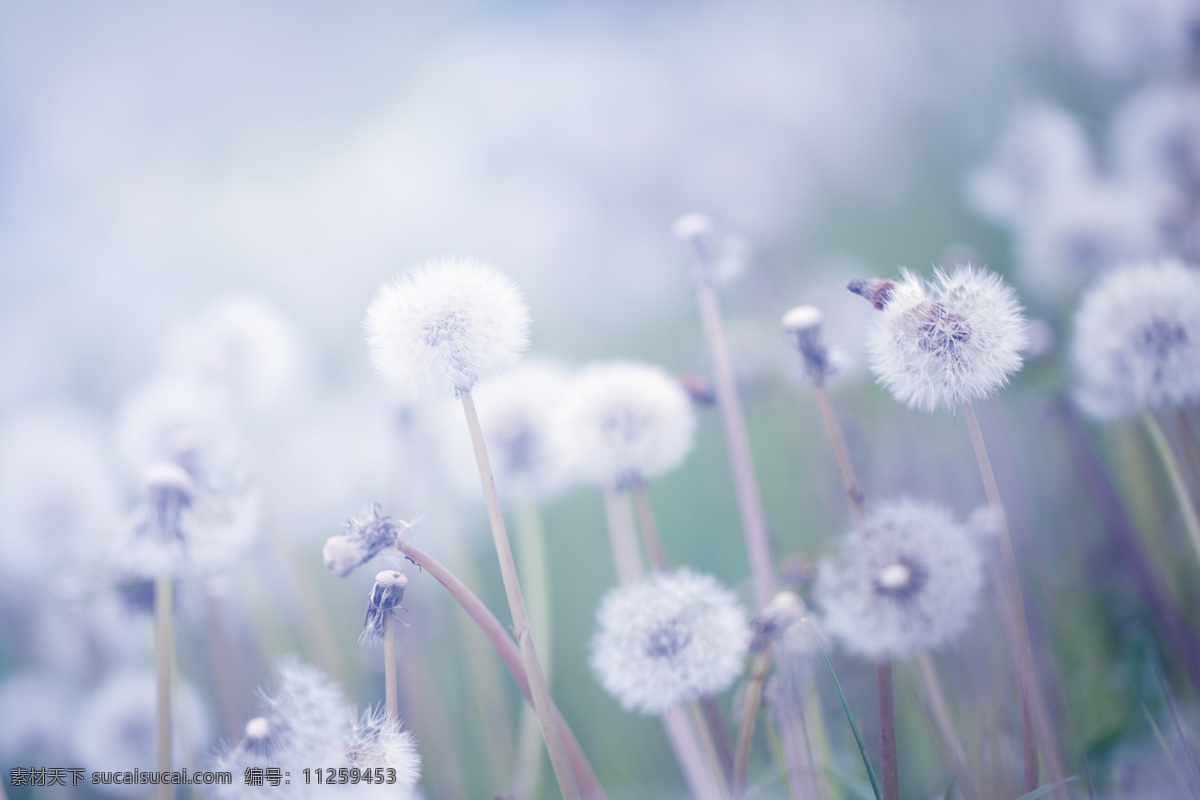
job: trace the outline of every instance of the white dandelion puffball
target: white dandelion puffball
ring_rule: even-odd
[[[902,282],[881,281],[876,306],[883,306],[867,339],[869,366],[879,381],[899,401],[914,409],[932,411],[941,406],[949,408],[988,397],[1007,383],[1009,376],[1020,368],[1027,337],[1027,324],[1014,290],[993,273],[967,266],[957,268],[950,275],[938,269],[935,286],[929,287],[917,276],[902,269]]]
[[[403,729],[400,722],[389,719],[383,709],[367,709],[354,724],[344,749],[344,767],[357,767],[363,770],[381,768],[395,770],[395,784],[360,784],[358,788],[366,791],[368,797],[410,798],[420,776],[421,761],[413,734]]]
[[[555,422],[555,435],[569,470],[582,481],[598,485],[618,485],[660,476],[681,464],[692,448],[696,419],[689,397],[676,380],[659,367],[632,361],[613,361],[591,364],[578,375],[564,397]]]
[[[920,649],[937,648],[963,632],[975,613],[984,579],[978,541],[939,506],[903,499],[879,507],[847,534],[836,557],[821,562],[815,588],[816,600],[823,610],[826,630],[854,652],[865,657],[903,656]]]
[[[681,569],[672,573],[655,575],[643,581],[614,588],[603,599],[597,614],[599,629],[591,643],[591,665],[604,689],[626,709],[648,714],[659,714],[676,704],[725,690],[742,672],[750,636],[745,613],[732,592],[721,586],[715,578]]]
[[[457,396],[472,389],[479,382],[514,364],[528,343],[529,313],[519,289],[509,278],[485,263],[455,258],[442,258],[419,265],[377,291],[366,312],[365,325],[372,364],[387,383],[399,391],[425,393],[437,396]]]
[[[1182,405],[1200,399],[1200,273],[1175,259],[1140,264],[1108,274],[1084,295],[1075,318],[1073,354],[1080,384],[1076,397],[1085,412],[1100,420],[1132,415],[1145,408]]]

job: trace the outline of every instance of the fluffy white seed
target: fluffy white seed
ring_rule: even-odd
[[[1178,261],[1169,260],[1156,263],[1144,263],[1108,274],[1086,293],[1075,316],[1073,355],[1080,382],[1076,396],[1083,410],[1095,418],[1106,419],[1132,415],[1145,408],[1180,405],[1200,400],[1200,273]]]
[[[815,589],[828,631],[856,654],[872,658],[889,655],[902,656],[923,648],[938,648],[964,631],[975,612],[984,578],[978,541],[939,506],[902,499],[880,507],[848,533],[836,557],[821,562]]]
[[[711,577],[682,569],[670,574],[658,574],[641,582],[613,588],[603,599],[597,614],[599,629],[591,643],[591,666],[601,684],[626,709],[648,714],[660,713],[678,703],[725,690],[742,672],[749,639],[745,613],[732,593]]]
[[[555,421],[555,436],[568,469],[583,482],[599,485],[614,485],[657,477],[677,467],[691,451],[696,423],[694,411],[687,395],[676,380],[657,366],[636,362],[615,361],[592,364],[580,373],[566,393]]]
[[[519,288],[506,276],[487,264],[466,259],[442,258],[415,267],[378,291],[366,311],[365,325],[371,361],[385,381],[397,390],[448,397],[470,390],[479,382],[514,364],[528,343],[529,314]]]

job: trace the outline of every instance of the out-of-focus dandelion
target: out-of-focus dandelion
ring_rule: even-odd
[[[637,583],[613,588],[603,599],[597,613],[599,629],[591,643],[591,666],[602,686],[627,710],[654,715],[680,703],[725,690],[742,672],[750,639],[745,614],[734,595],[710,576],[682,569],[673,572],[657,574]]]
[[[62,681],[52,676],[21,671],[8,674],[0,684],[0,719],[4,719],[4,725],[0,727],[0,759],[8,764],[64,763],[70,754],[71,732],[75,726],[77,704]]]
[[[444,396],[453,395],[461,401],[474,448],[505,588],[542,732],[561,792],[568,798],[578,797],[560,738],[542,668],[538,657],[472,392],[479,380],[495,375],[515,363],[528,343],[529,313],[519,289],[508,277],[483,262],[447,258],[420,265],[378,291],[367,310],[365,324],[372,363],[383,379],[398,390]]]
[[[349,768],[364,770],[386,769],[385,780],[395,779],[389,782],[360,785],[369,797],[415,797],[414,790],[420,777],[421,761],[412,732],[403,730],[398,719],[377,709],[368,709],[354,723],[343,751],[344,764]]]
[[[345,577],[356,568],[370,560],[383,551],[395,547],[400,535],[408,528],[409,524],[383,514],[382,507],[375,502],[369,510],[358,518],[352,517],[348,520],[346,532],[329,537],[324,545],[322,553],[324,565],[335,577]]]
[[[837,557],[821,562],[815,591],[829,632],[853,652],[871,658],[909,655],[920,649],[937,649],[963,633],[977,610],[983,581],[982,561],[975,539],[940,506],[902,499],[880,506],[848,533]]]
[[[971,267],[960,267],[949,273],[938,270],[935,285],[928,287],[920,277],[903,269],[901,282],[873,280],[852,282],[849,289],[868,298],[881,312],[867,339],[871,370],[896,399],[914,409],[932,411],[939,407],[950,408],[992,396],[1020,368],[1027,335],[1024,313],[1014,291],[993,273]]]
[[[156,713],[159,700],[156,696],[156,678],[154,673],[133,670],[114,673],[95,689],[79,711],[74,727],[74,755],[86,770],[104,773],[152,769],[155,762],[156,734]],[[179,761],[202,750],[210,739],[211,729],[208,715],[197,691],[188,683],[180,681],[174,696],[175,760]],[[146,793],[145,785],[98,784],[96,788],[116,794],[133,795]]]

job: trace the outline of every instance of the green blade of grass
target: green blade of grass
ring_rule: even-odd
[[[1198,787],[1200,787],[1200,776],[1197,772],[1197,767],[1182,726],[1172,697],[1161,673],[1156,666],[1155,671],[1162,693],[1167,704],[1181,744],[1188,769],[1188,777],[1191,779],[1188,786],[1189,796],[1194,798]]]
[[[865,743],[855,722],[842,688],[830,661],[822,645],[818,641],[818,646],[829,671],[834,681],[836,690],[854,736],[863,762],[869,777],[872,789],[876,800],[881,800],[880,788],[865,748]]]
[[[1141,706],[1145,716],[1150,724],[1157,740],[1162,748],[1173,771],[1186,792],[1190,795],[1190,788],[1186,779],[1178,765],[1170,749],[1169,745],[1150,712],[1143,702]]]
[[[1060,781],[1042,786],[1028,793],[1019,796],[1016,800],[1035,800],[1044,796],[1062,786],[1073,781],[1078,780],[1079,776],[1072,776]]]

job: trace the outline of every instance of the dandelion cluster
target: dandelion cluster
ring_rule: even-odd
[[[910,654],[919,649],[936,649],[963,633],[975,614],[984,577],[981,556],[975,539],[940,506],[905,499],[882,505],[848,533],[837,557],[821,562],[815,589],[828,631],[851,650],[868,657]]]
[[[614,588],[603,599],[596,615],[599,629],[591,643],[591,666],[601,684],[625,709],[647,714],[661,713],[676,704],[725,690],[742,671],[749,642],[745,614],[733,595],[712,577],[683,569],[667,574],[658,574],[642,582]]]
[[[929,287],[918,276],[903,270],[901,282],[886,281],[872,287],[869,299],[882,311],[867,338],[870,369],[896,399],[914,409],[932,411],[939,407],[953,407],[992,396],[1020,366],[1028,328],[1015,292],[994,274],[970,267],[960,267],[949,273],[938,270],[935,285]]]
[[[1099,419],[1132,415],[1143,409],[1182,405],[1200,400],[1200,273],[1176,260],[1166,261],[1140,264],[1108,274],[1085,294],[1076,313],[1073,352],[1080,382],[1077,397],[1083,409]]]
[[[387,383],[397,390],[440,396],[457,396],[515,363],[528,341],[529,314],[519,289],[509,278],[489,265],[465,259],[445,258],[418,265],[378,291],[367,310],[365,324],[372,363]]]

